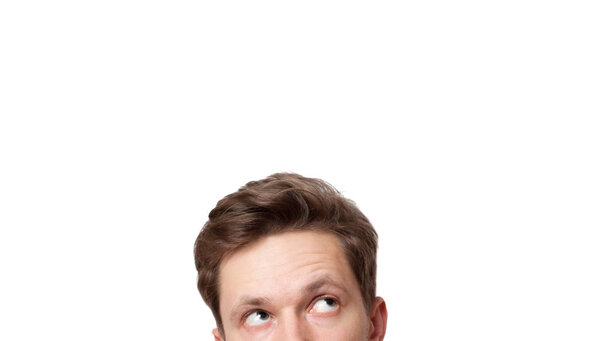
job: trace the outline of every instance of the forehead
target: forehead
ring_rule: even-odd
[[[272,298],[276,301],[286,301],[293,300],[303,286],[319,277],[326,276],[336,281],[350,285],[351,289],[358,286],[336,235],[324,232],[304,231],[301,232],[288,232],[264,237],[230,255],[222,262],[220,270],[220,299],[222,312],[227,311],[235,302],[237,298],[245,296],[255,296]]]

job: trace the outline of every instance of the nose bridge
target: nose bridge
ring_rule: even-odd
[[[278,340],[287,341],[307,341],[312,340],[311,336],[311,332],[306,320],[302,315],[293,311],[289,311],[281,318],[279,327],[281,332],[281,338],[278,338]]]

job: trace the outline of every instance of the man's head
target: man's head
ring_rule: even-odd
[[[302,177],[296,174],[279,173],[262,180],[250,182],[236,192],[224,197],[211,212],[195,243],[195,260],[198,273],[198,288],[203,298],[213,312],[218,328],[213,331],[215,339],[242,340],[300,339],[313,340],[382,340],[385,333],[387,314],[384,301],[375,295],[377,234],[368,220],[351,201],[341,196],[339,192],[322,180]]]

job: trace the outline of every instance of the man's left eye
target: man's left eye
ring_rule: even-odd
[[[263,324],[269,321],[270,319],[270,315],[263,311],[259,310],[253,312],[246,317],[245,322],[247,324],[251,326],[255,326]]]
[[[317,301],[316,301],[311,310],[311,312],[322,313],[333,311],[338,308],[338,304],[336,300],[332,298],[322,298]]]

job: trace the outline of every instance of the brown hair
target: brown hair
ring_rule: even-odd
[[[308,178],[292,173],[278,173],[258,181],[251,181],[237,191],[224,197],[210,213],[209,218],[200,232],[194,245],[195,263],[198,273],[198,288],[205,302],[211,309],[217,323],[218,328],[222,330],[222,323],[219,306],[219,266],[223,258],[244,246],[264,236],[288,231],[309,230],[326,231],[337,236],[359,284],[364,304],[368,312],[375,297],[376,271],[377,234],[369,221],[351,200],[345,198],[332,186],[320,179]]]

